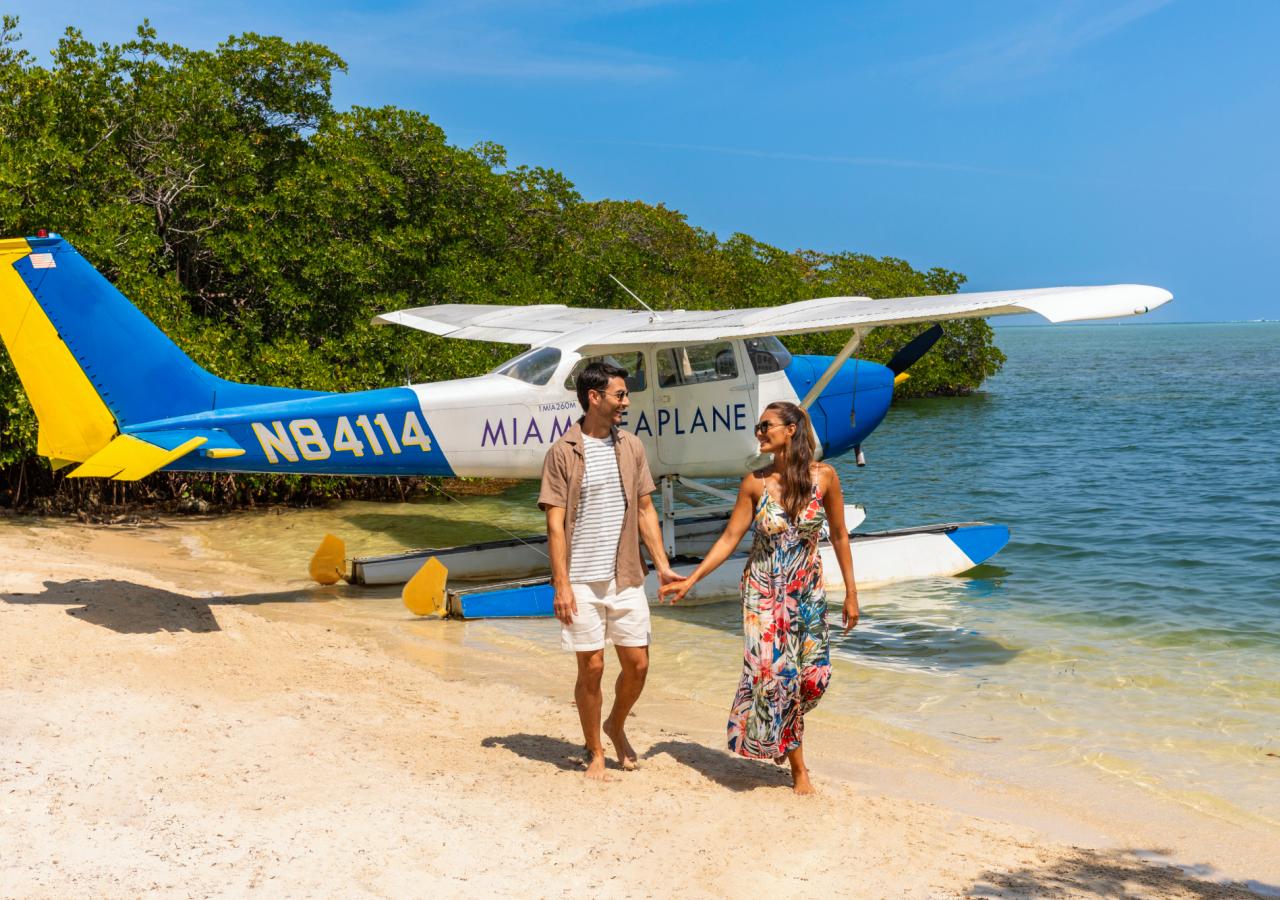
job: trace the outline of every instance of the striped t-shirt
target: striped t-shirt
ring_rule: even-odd
[[[583,434],[585,465],[571,547],[569,581],[578,584],[615,578],[616,555],[625,515],[625,498],[612,436],[600,439]]]

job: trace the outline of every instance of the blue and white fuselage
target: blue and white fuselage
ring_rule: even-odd
[[[544,385],[523,381],[518,366],[474,378],[347,394],[303,396],[272,403],[211,411],[149,423],[146,429],[219,429],[246,452],[233,458],[213,459],[191,454],[168,465],[168,469],[359,475],[405,475],[538,477],[547,448],[582,415],[578,399],[571,387],[573,372],[589,357],[565,352]],[[660,386],[652,376],[655,355],[684,352],[681,346],[607,355],[609,359],[630,364],[630,406],[623,426],[641,438],[655,476],[682,474],[695,477],[741,474],[758,453],[752,429],[762,408],[777,400],[801,401],[831,357],[789,357],[779,344],[772,352],[755,350],[756,359],[769,358],[771,371],[756,373],[742,341],[727,341],[712,346],[720,358],[720,376],[716,380]],[[858,444],[882,421],[892,398],[894,374],[880,364],[850,360],[809,407],[823,455],[837,456]]]

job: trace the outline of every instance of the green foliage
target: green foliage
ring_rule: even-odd
[[[441,340],[404,329],[373,327],[369,320],[380,311],[437,303],[563,303],[586,306],[626,306],[631,302],[607,276],[615,275],[656,308],[767,306],[834,294],[886,297],[955,292],[965,278],[945,270],[918,271],[900,259],[782,250],[737,233],[725,240],[689,224],[679,211],[634,201],[584,201],[564,174],[541,167],[508,167],[505,149],[488,141],[466,150],[448,144],[444,132],[424,114],[394,107],[333,109],[330,81],[346,64],[323,45],[245,33],[205,52],[162,42],[146,21],[125,44],[93,44],[69,27],[46,67],[18,47],[17,19],[5,15],[0,32],[0,232],[18,236],[46,226],[63,234],[198,363],[225,378],[334,391],[475,375],[511,356],[511,348]],[[912,369],[909,393],[954,393],[973,390],[1004,361],[984,321],[950,324],[945,341]],[[35,448],[35,421],[7,354],[0,354],[0,469],[29,471]],[[883,361],[924,326],[874,330],[858,355]],[[795,351],[834,353],[847,336],[836,333],[787,339]]]

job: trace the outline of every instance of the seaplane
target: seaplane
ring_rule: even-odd
[[[537,479],[546,450],[580,415],[573,380],[589,362],[603,358],[627,370],[631,403],[625,427],[642,440],[661,493],[663,541],[677,571],[690,570],[719,535],[735,496],[705,479],[737,477],[761,463],[752,429],[762,408],[781,399],[807,408],[822,459],[851,454],[862,464],[864,443],[885,418],[897,386],[942,333],[934,324],[883,365],[853,357],[861,341],[874,326],[1034,313],[1053,323],[1142,315],[1172,299],[1159,287],[1125,284],[969,293],[899,298],[826,297],[765,308],[654,311],[633,294],[637,308],[605,309],[544,305],[439,304],[387,312],[373,319],[447,338],[514,344],[524,349],[487,375],[348,393],[328,393],[227,381],[195,364],[62,236],[41,231],[36,236],[0,240],[0,334],[39,420],[38,452],[71,476],[133,481],[158,471]],[[418,584],[409,609],[467,617],[549,615],[552,607],[544,536],[511,534],[510,539],[350,560],[339,539],[328,536],[312,561],[311,575],[321,583]],[[879,532],[850,532],[859,587],[962,573],[989,559],[1010,540],[1007,526],[970,521]],[[785,335],[848,330],[850,337],[835,356],[790,354],[779,339]],[[686,599],[736,596],[736,567],[725,565]],[[829,590],[843,586],[829,545],[823,548]],[[857,530],[866,511],[850,505],[846,524]]]

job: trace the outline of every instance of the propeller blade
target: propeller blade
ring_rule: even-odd
[[[920,359],[943,335],[943,330],[940,325],[936,324],[915,338],[899,350],[886,365],[895,375],[899,375]]]

